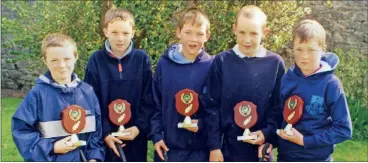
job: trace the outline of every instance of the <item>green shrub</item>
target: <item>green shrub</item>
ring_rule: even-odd
[[[350,111],[351,118],[353,122],[353,137],[359,139],[368,139],[368,103],[367,99],[368,95],[367,90],[367,75],[366,73],[368,69],[367,63],[367,59],[358,54],[356,50],[352,50],[345,52],[341,49],[336,49],[332,51],[339,56],[340,62],[335,72],[341,81],[344,89],[345,94],[347,98]]]
[[[159,57],[169,45],[177,41],[175,37],[176,23],[181,11],[195,3],[198,7],[203,8],[209,16],[211,24],[211,37],[209,41],[206,45],[206,50],[211,54],[215,54],[228,49],[235,45],[235,37],[232,31],[232,24],[234,23],[236,12],[243,6],[249,4],[260,6],[268,16],[268,26],[271,30],[271,32],[264,41],[265,47],[273,51],[284,46],[284,45],[290,38],[290,32],[293,25],[296,21],[309,11],[308,8],[298,7],[299,1],[252,1],[248,0],[236,1],[156,1],[148,0],[132,1],[114,0],[116,6],[129,9],[134,13],[136,24],[136,34],[134,40],[136,47],[146,50],[151,57],[154,68]],[[62,31],[72,36],[77,41],[80,57],[75,72],[83,78],[85,66],[88,58],[93,52],[101,47],[104,39],[99,34],[99,22],[101,11],[101,1],[36,1],[32,2],[20,1],[1,1],[3,6],[17,13],[16,19],[10,19],[2,16],[2,31],[4,36],[10,36],[14,37],[1,43],[3,48],[13,48],[15,44],[18,48],[12,52],[18,60],[29,59],[40,59],[40,44],[43,37],[48,33]]]

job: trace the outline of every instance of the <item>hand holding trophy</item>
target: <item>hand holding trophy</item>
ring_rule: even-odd
[[[286,134],[290,136],[294,135],[292,131],[291,130],[293,124],[295,124],[301,119],[303,112],[304,101],[298,96],[297,95],[293,95],[286,100],[283,113],[283,117],[287,124],[284,130],[285,130]],[[279,129],[275,132],[279,133],[280,131]]]
[[[182,122],[178,123],[178,128],[189,128],[198,127],[198,123],[193,123],[191,118],[189,117],[194,114],[198,111],[199,106],[198,95],[198,94],[192,90],[188,89],[184,89],[180,91],[175,95],[175,100],[176,108],[177,112],[182,115],[185,116],[184,122]]]

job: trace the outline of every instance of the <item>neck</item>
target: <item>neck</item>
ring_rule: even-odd
[[[322,66],[320,64],[320,66],[314,69],[308,70],[301,70],[304,76],[306,77],[318,71]]]
[[[117,56],[118,57],[123,57],[125,54],[127,50],[126,48],[124,51],[117,51],[112,49],[113,54]]]
[[[59,84],[66,84],[71,83],[71,78],[67,78],[67,79],[62,80],[64,79],[56,80],[54,81],[57,82]]]
[[[199,54],[195,55],[192,55],[184,53],[182,53],[184,57],[188,60],[192,62],[195,61],[195,60],[198,55]]]

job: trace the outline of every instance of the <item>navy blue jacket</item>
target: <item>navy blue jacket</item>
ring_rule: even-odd
[[[225,158],[229,161],[258,161],[258,146],[245,143],[241,141],[237,141],[237,136],[242,136],[244,130],[236,125],[234,119],[234,113],[233,109],[236,104],[244,100],[253,102],[257,106],[258,122],[250,129],[251,133],[261,129],[267,142],[273,142],[276,136],[275,132],[279,123],[273,117],[278,117],[282,114],[279,105],[279,89],[281,78],[285,71],[282,58],[277,54],[267,51],[265,57],[254,57],[250,58],[246,57],[242,58],[235,54],[234,50],[232,49],[216,55],[209,73],[209,77],[207,85],[207,105],[206,110],[207,114],[206,119],[206,123],[208,131],[208,145],[210,150],[221,149]]]
[[[128,128],[132,126],[136,126],[140,132],[138,136],[133,141],[124,141],[127,145],[123,149],[126,153],[128,161],[146,161],[147,143],[147,135],[150,129],[149,120],[154,106],[153,102],[151,85],[152,79],[152,71],[149,57],[144,50],[133,49],[121,59],[115,57],[104,48],[93,53],[88,62],[84,80],[92,86],[98,98],[101,107],[102,119],[103,138],[113,132],[117,132],[119,127],[111,122],[109,119],[108,106],[111,102],[117,99],[123,99],[127,101],[131,104],[131,109],[132,115],[131,120],[123,127]],[[112,153],[111,149],[108,148],[107,153]],[[106,161],[113,159],[106,157]],[[111,156],[115,156],[113,153]]]
[[[153,81],[153,93],[156,106],[156,110],[151,121],[151,135],[154,144],[160,140],[164,140],[169,149],[182,150],[203,150],[208,151],[206,143],[207,135],[206,135],[204,123],[204,107],[202,101],[202,94],[205,89],[205,84],[208,72],[212,62],[212,57],[203,50],[197,57],[194,62],[182,62],[174,57],[171,53],[176,46],[176,45],[168,49],[162,56],[158,62]],[[199,129],[197,133],[194,133],[183,128],[178,128],[177,124],[184,121],[185,116],[178,113],[175,106],[175,94],[179,91],[186,88],[195,91],[199,96],[199,109],[194,115],[190,116],[193,119],[198,119],[198,125]]]
[[[36,84],[27,94],[19,106],[12,118],[12,131],[13,139],[20,153],[24,159],[24,161],[31,161],[44,162],[55,161],[70,162],[81,161],[79,150],[83,151],[87,160],[94,159],[100,161],[104,160],[103,142],[101,140],[102,129],[101,128],[101,116],[98,101],[91,86],[79,80],[74,73],[73,78],[73,86],[69,87],[62,87],[55,84],[49,72],[48,72],[36,80]],[[45,138],[46,136],[42,135],[38,127],[40,123],[44,123],[61,120],[61,114],[64,109],[71,105],[78,105],[85,109],[87,113],[86,116],[95,116],[96,122],[96,131],[78,134],[78,138],[81,140],[87,141],[87,146],[82,146],[65,154],[55,154],[53,151],[55,142],[66,137],[64,136]],[[58,130],[64,130],[62,127]]]
[[[304,103],[304,111],[302,117],[298,123],[293,125],[304,137],[304,147],[293,143],[283,139],[279,138],[278,160],[283,161],[330,161],[334,148],[334,144],[342,142],[352,137],[352,124],[347,103],[342,86],[338,78],[333,73],[337,66],[339,61],[338,57],[335,54],[327,53],[322,56],[321,62],[322,68],[315,73],[306,77],[302,74],[301,70],[296,65],[291,67],[286,74],[282,77],[281,88],[281,105],[283,109],[286,99],[293,95],[297,95],[303,99]],[[283,128],[287,125],[284,120],[281,127]]]

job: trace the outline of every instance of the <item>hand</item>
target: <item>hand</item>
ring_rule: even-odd
[[[89,160],[89,162],[98,162],[94,159],[90,159],[92,160]]]
[[[245,142],[246,142],[250,144],[256,145],[260,145],[264,144],[265,140],[265,138],[262,132],[263,131],[258,130],[258,131],[250,133],[250,135],[257,135],[257,138],[253,140],[252,139],[248,139],[242,141]]]
[[[198,125],[197,126],[197,127],[185,127],[185,129],[192,132],[197,133],[198,131]],[[197,119],[194,119],[190,121],[193,123],[197,123],[198,124],[198,121]]]
[[[215,149],[217,150],[212,150],[210,153],[210,157],[209,161],[212,162],[224,162],[223,154],[222,153],[220,149]]]
[[[156,142],[154,146],[157,153],[162,160],[164,160],[164,158],[163,153],[161,148],[163,148],[167,153],[169,149],[168,148],[164,142],[165,141],[161,140],[157,142],[157,144]]]
[[[271,143],[268,149],[267,148],[266,154],[263,161],[268,161],[269,157],[270,158],[269,154],[271,153],[273,148],[272,144]],[[262,158],[262,152],[265,145],[266,144],[261,144],[263,145],[259,146],[258,151],[258,158]]]
[[[285,130],[282,130],[278,133],[277,134],[282,138],[289,141],[299,145],[304,146],[304,139],[303,141],[304,136],[298,131],[294,128],[291,128],[291,132],[295,135],[289,136],[288,133],[287,135]]]
[[[106,136],[104,140],[105,142],[109,147],[109,148],[113,150],[116,155],[120,157],[119,153],[115,145],[115,143],[122,144],[121,146],[123,147],[126,145],[121,143],[124,143],[119,139],[115,137],[111,136],[113,135],[109,135],[107,136]]]
[[[140,133],[139,129],[135,126],[133,126],[131,127],[126,129],[122,132],[128,132],[131,134],[129,135],[121,136],[117,137],[121,140],[134,140],[136,136]]]
[[[56,142],[55,141],[54,148],[54,153],[63,154],[67,153],[77,148],[78,147],[73,146],[69,146],[68,147],[67,142],[71,140],[71,138],[73,137],[69,136],[67,137],[66,137]]]

